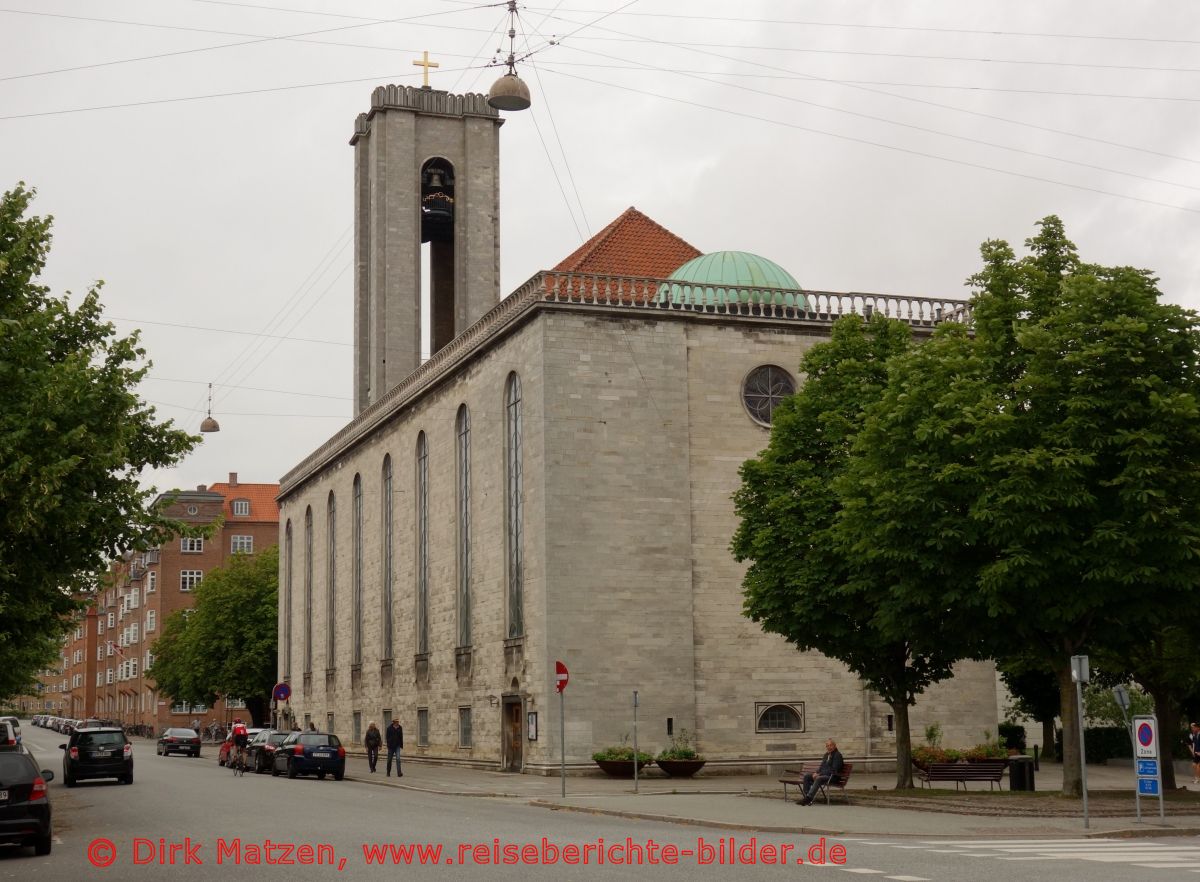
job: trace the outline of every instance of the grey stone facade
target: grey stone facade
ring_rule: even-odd
[[[690,730],[713,765],[760,766],[818,753],[829,735],[854,757],[895,755],[886,719],[891,711],[840,664],[817,653],[800,653],[741,616],[741,568],[727,550],[736,523],[731,499],[741,463],[765,446],[769,433],[751,419],[741,401],[742,380],[756,366],[774,363],[795,375],[803,351],[825,337],[829,322],[545,301],[533,287],[510,298],[472,332],[482,340],[457,342],[283,479],[281,524],[303,524],[307,507],[314,512],[313,674],[292,671],[294,709],[319,721],[333,715],[335,731],[352,741],[352,718],[381,720],[386,709],[403,720],[415,755],[495,766],[504,762],[502,701],[519,702],[521,718],[538,713],[538,740],[522,743],[521,768],[553,772],[558,762],[558,713],[553,681],[556,658],[568,664],[567,762],[586,768],[591,752],[632,732],[631,691],[639,690],[640,743],[655,750],[668,744],[667,727]],[[521,377],[524,407],[525,627],[521,641],[506,640],[505,383],[513,371]],[[933,688],[912,711],[914,733],[933,720],[941,723],[947,744],[974,744],[997,723],[992,665],[967,662],[953,681]],[[455,416],[463,403],[471,410],[472,646],[457,647],[457,600]],[[429,438],[429,546],[431,650],[426,661],[415,653],[415,449],[421,430]],[[386,454],[394,462],[394,660],[380,660],[381,468]],[[355,473],[364,486],[363,664],[358,675],[351,674],[351,494]],[[330,491],[337,497],[337,659],[324,658],[326,549],[324,516]],[[803,706],[804,732],[756,732],[757,710],[774,702]],[[304,597],[297,575],[306,572],[305,555],[293,526],[292,591]],[[459,745],[459,708],[471,708],[472,743]],[[427,709],[430,743],[416,747],[417,710]],[[292,636],[305,634],[302,605],[292,600]]]

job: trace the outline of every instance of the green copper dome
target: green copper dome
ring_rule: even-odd
[[[767,303],[804,308],[806,301],[799,284],[790,274],[776,263],[760,256],[741,251],[720,251],[697,257],[685,263],[672,273],[670,279],[677,284],[661,285],[657,299],[659,303],[685,304],[695,306],[712,306],[735,303]]]

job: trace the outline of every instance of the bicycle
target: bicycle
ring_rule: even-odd
[[[247,769],[246,760],[246,755],[247,749],[239,745],[234,748],[237,753],[236,760],[227,763],[233,770],[235,776],[244,776]]]

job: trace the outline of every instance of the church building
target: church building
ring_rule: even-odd
[[[482,96],[389,85],[377,89],[354,129],[356,254],[354,418],[281,480],[279,674],[292,688],[287,713],[359,745],[368,722],[401,719],[407,757],[514,771],[556,772],[561,748],[555,662],[570,670],[565,697],[566,763],[592,769],[591,753],[632,735],[636,689],[639,748],[655,753],[685,730],[713,768],[760,768],[822,754],[825,738],[835,737],[848,760],[895,758],[891,710],[842,665],[815,652],[800,652],[741,615],[743,571],[730,552],[739,465],[767,446],[773,406],[797,388],[800,357],[846,312],[880,312],[909,322],[918,337],[962,313],[962,301],[809,291],[771,260],[740,252],[703,253],[632,207],[566,258],[501,299],[499,263],[499,114]],[[954,680],[932,687],[912,711],[913,731],[938,721],[947,745],[974,744],[997,724],[995,674],[991,663],[962,663]],[[431,356],[421,362],[422,273],[428,274]]]

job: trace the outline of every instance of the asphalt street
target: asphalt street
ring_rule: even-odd
[[[834,838],[709,828],[550,810],[528,805],[526,800],[452,796],[377,786],[368,781],[298,780],[251,774],[239,779],[220,767],[208,744],[201,759],[156,756],[151,742],[136,741],[134,785],[88,781],[71,790],[62,785],[60,734],[24,725],[22,734],[42,766],[56,772],[51,788],[56,840],[50,857],[35,858],[28,849],[0,848],[0,878],[154,880],[246,879],[376,879],[391,878],[511,880],[544,879],[774,879],[847,873],[902,882],[1026,882],[1086,880],[1200,879],[1200,841],[1195,837],[1123,840],[940,839],[936,836]]]

